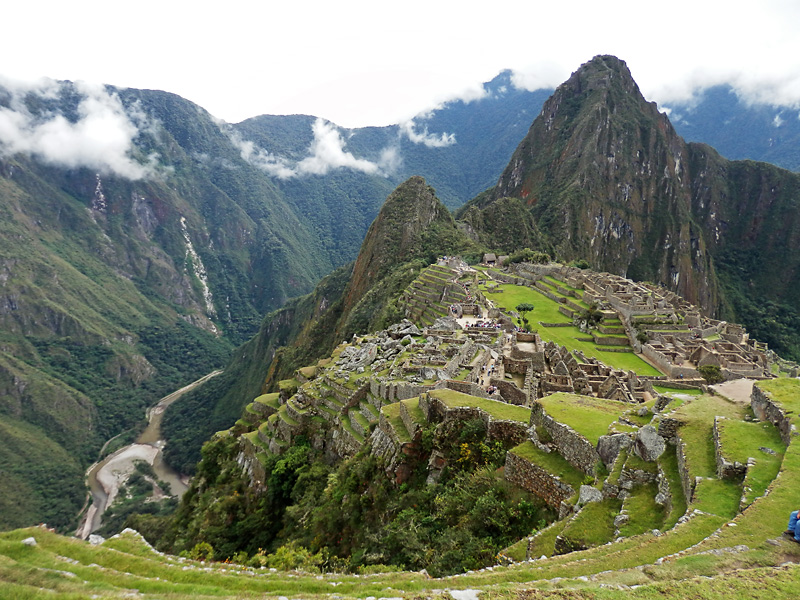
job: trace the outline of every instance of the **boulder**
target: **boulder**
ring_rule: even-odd
[[[651,462],[655,461],[665,451],[666,445],[664,438],[657,434],[657,430],[651,425],[646,425],[638,431],[633,444],[633,450],[637,456],[646,461]]]
[[[105,538],[99,535],[95,534],[91,534],[88,538],[88,542],[92,545],[99,545],[105,542]]]
[[[591,486],[581,484],[578,505],[582,506],[591,502],[599,502],[603,500],[603,495],[601,491]]]
[[[621,449],[627,448],[631,445],[632,441],[628,434],[620,433],[621,434],[605,435],[601,436],[598,441],[597,451],[601,459],[606,466],[610,468],[619,453]]]
[[[38,545],[34,537],[29,537],[22,540],[21,539],[22,544],[26,545],[27,546],[34,546]]]

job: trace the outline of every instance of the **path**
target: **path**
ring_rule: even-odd
[[[726,397],[736,402],[749,404],[750,402],[754,381],[750,379],[737,379],[718,384],[709,386],[721,395]]]

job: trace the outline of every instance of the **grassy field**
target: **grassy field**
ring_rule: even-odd
[[[530,417],[530,409],[524,407],[508,404],[504,402],[472,396],[448,389],[432,390],[429,395],[442,401],[449,407],[471,407],[483,410],[494,418],[500,420],[512,420],[528,424]]]
[[[618,369],[631,370],[640,375],[663,375],[658,370],[635,354],[605,351],[592,342],[583,342],[578,339],[592,337],[573,326],[565,327],[543,327],[537,323],[571,323],[571,319],[558,311],[559,304],[530,287],[503,284],[496,288],[502,292],[491,292],[483,289],[484,295],[504,311],[514,311],[516,306],[522,303],[534,304],[534,310],[526,314],[531,328],[536,329],[544,341],[552,341],[571,350],[580,350],[587,356],[595,357],[608,365]]]
[[[559,392],[542,398],[538,400],[548,414],[558,422],[566,424],[589,440],[593,445],[597,444],[599,437],[608,433],[608,428],[621,414],[630,408],[629,404],[612,400]]]

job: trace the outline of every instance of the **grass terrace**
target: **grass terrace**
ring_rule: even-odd
[[[630,408],[629,404],[613,400],[604,399],[559,392],[537,400],[553,419],[570,427],[582,435],[595,445],[598,443],[599,437],[608,433],[609,426],[616,421],[620,414]]]
[[[718,425],[723,455],[728,461],[746,464],[750,458],[755,458],[755,464],[749,467],[743,485],[747,505],[765,492],[768,486],[777,476],[786,448],[782,441],[778,429],[770,422],[755,423],[725,419],[720,419]],[[771,454],[763,449],[771,450],[775,454]]]
[[[269,406],[277,410],[280,406],[279,398],[280,394],[277,392],[274,393],[264,394],[255,398],[254,401],[255,402]]]
[[[508,420],[528,423],[530,419],[530,409],[525,407],[517,406],[498,401],[473,396],[452,390],[446,389],[429,391],[430,396],[439,399],[447,406],[452,408],[461,407],[470,407],[482,409],[493,418],[499,420]]]
[[[541,450],[530,441],[526,441],[510,450],[510,452],[540,467],[551,474],[557,476],[572,487],[577,493],[586,478],[586,474],[576,468],[559,454],[556,452],[545,452]]]
[[[577,515],[567,525],[562,532],[562,536],[577,546],[594,547],[610,541],[614,539],[615,528],[613,523],[615,518],[618,515],[623,502],[615,498],[608,498],[598,502],[590,503],[583,507]]]
[[[743,418],[747,410],[744,405],[737,404],[719,396],[704,395],[686,402],[678,409],[672,412],[672,416],[684,422],[679,431],[679,435],[685,444],[687,463],[690,479],[698,477],[709,478],[716,478],[716,463],[713,439],[713,425],[714,417],[718,415],[738,420]]]
[[[398,439],[402,443],[412,442],[412,440],[410,435],[404,424],[400,415],[400,402],[395,402],[395,403],[383,405],[380,410],[392,427]]]
[[[544,341],[551,341],[566,347],[571,351],[579,350],[587,356],[592,356],[617,369],[631,370],[640,375],[660,376],[662,373],[638,356],[630,352],[612,352],[604,351],[593,342],[579,341],[590,336],[573,326],[559,327],[537,327],[537,323],[572,323],[570,319],[558,311],[560,305],[533,288],[506,284],[502,284],[498,286],[502,293],[492,293],[482,288],[484,295],[506,312],[515,311],[515,307],[522,303],[532,303],[535,309],[526,314],[532,327],[536,329]]]

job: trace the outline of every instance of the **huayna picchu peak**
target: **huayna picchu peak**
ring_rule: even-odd
[[[685,143],[654,103],[645,101],[624,62],[612,56],[599,56],[582,66],[548,99],[493,189],[475,199],[461,212],[471,224],[489,219],[496,203],[515,197],[528,206],[543,244],[564,260],[586,259],[593,268],[662,284],[714,315],[741,321],[779,350],[797,357],[798,345],[790,332],[800,321],[793,299],[800,290],[800,254],[786,251],[795,247],[800,235],[798,212],[800,176],[765,163],[726,160],[705,144]],[[497,250],[514,251],[498,238]],[[777,323],[775,328],[764,327],[769,318]],[[490,216],[479,218],[475,208]]]

